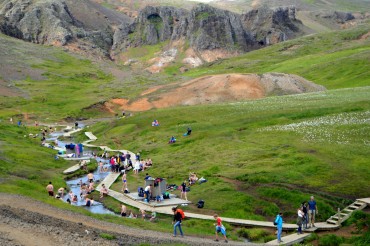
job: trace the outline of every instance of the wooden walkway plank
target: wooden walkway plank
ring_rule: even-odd
[[[63,171],[64,174],[69,174],[75,172],[80,169],[80,164],[75,164],[77,165],[74,165],[71,167]]]
[[[310,236],[310,233],[306,233],[300,234],[295,233],[281,238],[282,239],[282,243],[279,244],[277,241],[277,239],[267,242],[266,245],[287,245],[287,246],[296,244],[302,242],[306,237]]]
[[[370,197],[368,198],[363,198],[357,199],[358,201],[363,202],[369,205],[370,205]]]
[[[97,140],[97,137],[95,135],[94,136],[92,132],[85,132],[85,135],[91,140]]]
[[[54,146],[48,143],[44,143],[43,145],[42,143],[42,146],[55,150],[60,151],[64,151],[67,149],[59,147],[58,146]]]
[[[64,137],[71,137],[71,135],[82,130],[82,128],[79,128],[77,129],[63,134]]]
[[[96,190],[100,191],[102,185],[103,183],[108,190],[109,188],[115,181],[118,177],[119,177],[120,173],[114,173],[110,172],[105,178],[104,180],[100,182],[98,186],[97,185]]]

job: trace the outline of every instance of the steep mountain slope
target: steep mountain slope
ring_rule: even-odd
[[[113,11],[104,8],[99,5],[89,1],[75,1],[69,0],[65,1],[53,0],[5,0],[0,5],[0,31],[7,35],[35,43],[59,46],[64,46],[69,49],[83,53],[86,55],[105,56],[109,56],[109,50],[112,44],[113,26],[122,23],[127,23],[132,20],[123,14],[117,14]]]
[[[186,6],[176,7],[147,5],[134,15],[130,13],[124,14],[119,7],[112,7],[103,1],[43,0],[5,0],[0,5],[0,31],[4,34],[35,43],[59,46],[90,57],[115,59],[119,62],[130,64],[135,61],[129,56],[130,49],[147,45],[161,44],[162,48],[157,50],[158,54],[150,57],[148,72],[159,72],[170,63],[177,59],[181,59],[186,68],[198,66],[204,63],[227,57],[233,56],[310,33],[340,27],[350,27],[356,24],[357,19],[365,18],[366,13],[355,16],[350,13],[334,12],[313,13],[301,11],[300,17],[304,20],[303,24],[297,17],[298,9],[294,6],[270,8],[263,3],[249,2],[255,8],[248,8],[248,3],[244,3],[242,8],[247,10],[241,14],[203,4],[190,4],[191,8],[181,8]],[[213,3],[223,3],[221,0]],[[126,6],[136,6],[131,3]],[[242,4],[236,0],[235,4]]]

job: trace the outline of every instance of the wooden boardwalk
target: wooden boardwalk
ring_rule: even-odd
[[[78,128],[78,129],[73,130],[63,134],[64,137],[71,137],[71,135],[82,130],[82,128]]]
[[[150,211],[154,210],[158,213],[170,215],[173,215],[172,208],[175,205],[163,206],[154,206],[155,202],[147,204],[142,202],[136,201],[121,193],[113,190],[109,189],[110,187],[115,181],[119,177],[119,173],[109,173],[103,181],[101,181],[96,190],[100,190],[102,184],[105,184],[106,188],[109,190],[108,195],[113,197],[117,200],[128,205],[141,209]],[[229,218],[222,217],[223,221],[233,224],[248,226],[255,226],[273,228],[275,227],[272,222],[260,221],[248,220]],[[186,218],[192,218],[208,220],[214,220],[213,215],[206,215],[186,212]],[[297,229],[297,225],[293,224],[284,224],[283,227],[284,230],[293,230]]]
[[[306,233],[302,234],[292,233],[294,234],[291,234],[281,238],[282,239],[282,243],[279,244],[277,241],[277,239],[267,242],[266,245],[285,245],[287,246],[296,244],[301,242],[306,238],[310,236],[310,233]]]

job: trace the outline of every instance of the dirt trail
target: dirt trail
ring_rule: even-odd
[[[100,221],[93,218],[57,208],[23,196],[0,193],[0,246],[5,245],[9,246],[18,245],[94,245],[137,245],[143,243],[147,243],[151,245],[162,244],[172,244],[205,245],[217,245],[218,243],[206,238],[199,238],[187,236],[183,238],[173,238],[170,232],[164,233],[146,230]],[[107,240],[100,237],[100,233],[107,233],[116,237],[114,240]],[[236,242],[229,242],[230,245],[244,245],[244,243]],[[186,234],[186,225],[184,225],[184,231]]]

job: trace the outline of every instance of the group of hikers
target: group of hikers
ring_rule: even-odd
[[[304,229],[308,229],[312,227],[315,227],[315,218],[318,213],[318,210],[316,202],[313,196],[311,196],[309,201],[307,202],[303,202],[300,206],[297,211],[297,224],[298,228],[297,230],[297,234],[302,234],[302,226],[303,228]],[[274,225],[276,225],[277,229],[277,241],[278,243],[282,243],[281,237],[283,226],[284,221],[283,220],[283,214],[281,211],[276,217],[274,221]]]
[[[173,223],[173,237],[176,237],[177,235],[177,228],[179,231],[182,238],[184,235],[181,224],[185,217],[185,215],[181,208],[173,207],[172,210],[174,215],[172,225]],[[213,215],[215,216],[213,216],[216,222],[214,225],[215,227],[215,237],[216,235],[215,241],[219,241],[218,235],[220,232],[223,236],[225,243],[227,243],[228,242],[226,234],[226,229],[222,223],[222,219],[216,214]]]
[[[103,151],[105,152],[101,155],[101,158],[108,159],[109,164],[104,164],[103,161],[99,161],[98,165],[99,167],[99,172],[101,173],[109,171],[118,173],[127,172],[127,171],[132,169],[136,175],[139,171],[146,171],[144,170],[152,166],[153,164],[152,160],[149,158],[145,159],[145,160],[140,158],[140,153],[135,154],[135,160],[131,160],[131,155],[129,152],[125,153],[120,153],[116,155],[109,157],[109,155],[107,151]]]

